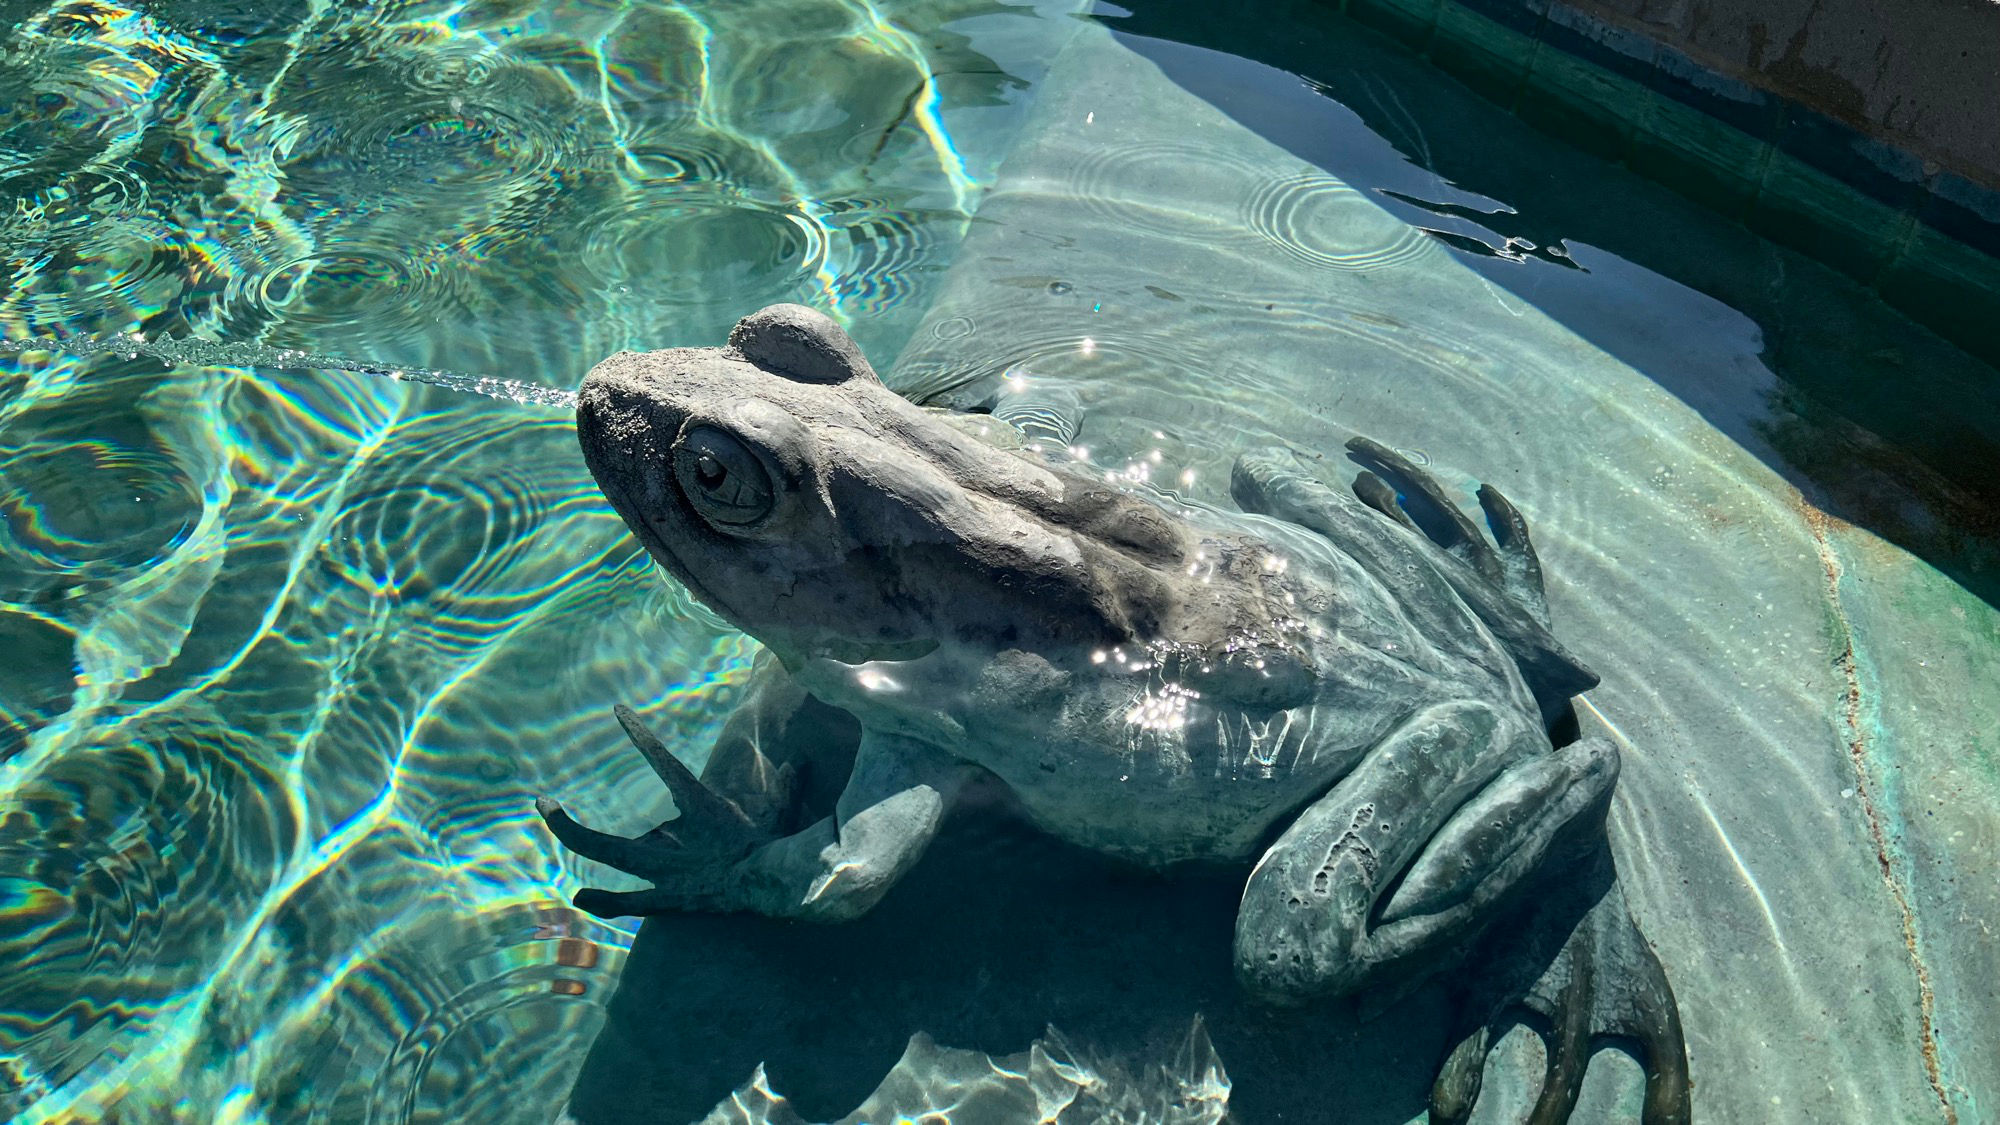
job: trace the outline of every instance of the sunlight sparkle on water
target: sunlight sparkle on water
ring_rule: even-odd
[[[1166,683],[1156,691],[1150,690],[1140,697],[1126,716],[1127,722],[1146,730],[1161,731],[1177,730],[1185,727],[1188,721],[1187,713],[1192,700],[1199,698],[1199,692],[1174,683]]]

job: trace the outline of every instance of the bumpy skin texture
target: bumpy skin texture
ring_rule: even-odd
[[[1492,542],[1417,468],[1365,438],[1349,446],[1366,471],[1350,493],[1329,487],[1283,450],[1245,455],[1231,485],[1243,513],[1167,507],[984,440],[889,392],[838,326],[802,306],[773,306],[741,321],[725,348],[616,354],[593,369],[580,390],[578,433],[591,472],[639,541],[701,600],[767,646],[759,683],[697,780],[622,708],[618,718],[673,790],[680,816],[635,841],[589,831],[545,799],[542,814],[572,849],[653,880],[651,891],[579,894],[579,906],[605,915],[702,908],[837,922],[864,913],[922,856],[957,792],[974,778],[1001,780],[1044,831],[1143,864],[1252,863],[1237,920],[1236,970],[1245,988],[1277,1004],[1343,994],[1462,961],[1497,920],[1546,916],[1538,886],[1551,861],[1604,853],[1602,819],[1619,760],[1605,740],[1550,741],[1572,695],[1596,682],[1548,633],[1540,569],[1520,516],[1496,491],[1481,489]],[[1537,1119],[1563,1121],[1582,1070],[1594,1034],[1640,1035],[1653,1059],[1648,1121],[1686,1118],[1685,1066],[1664,978],[1608,881],[1555,928],[1557,984],[1532,974],[1508,996],[1481,998],[1482,1029],[1511,1001],[1574,1017]],[[1639,980],[1655,1015],[1625,1025],[1599,1012],[1606,1002],[1536,1003],[1570,988],[1576,963],[1596,964],[1596,979]],[[1436,1116],[1449,1121],[1470,1110],[1488,1039],[1468,1032],[1440,1080]]]

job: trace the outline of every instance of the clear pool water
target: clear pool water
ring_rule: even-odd
[[[746,5],[58,3],[12,20],[0,61],[0,240],[9,277],[0,319],[9,340],[51,343],[0,361],[0,875],[0,1118],[32,1120],[547,1120],[562,1102],[631,935],[567,908],[577,880],[532,813],[531,796],[585,778],[639,777],[607,717],[626,700],[696,747],[743,669],[746,648],[656,577],[584,475],[561,398],[592,362],[615,348],[716,340],[743,311],[784,298],[838,310],[870,349],[893,355],[968,221],[1060,13],[993,4],[807,3]],[[299,352],[329,353],[454,388],[307,367]]]
[[[637,1011],[677,996],[633,986],[589,1069],[635,930],[572,910],[573,891],[615,878],[556,847],[530,805],[555,792],[586,822],[636,832],[664,816],[668,800],[609,717],[627,702],[697,766],[755,650],[652,567],[584,473],[565,403],[581,372],[613,349],[719,343],[737,316],[782,299],[834,314],[899,387],[941,402],[999,373],[1026,370],[1074,392],[1092,461],[1127,484],[1220,501],[1229,460],[1248,440],[1333,441],[1334,425],[1396,426],[1377,435],[1473,475],[1514,471],[1575,591],[1558,597],[1612,665],[1601,710],[1643,750],[1615,837],[1682,996],[1711,1121],[1787,1097],[1830,1119],[1978,1118],[1978,927],[1977,842],[1993,840],[1991,746],[1947,724],[1912,738],[1897,679],[1927,654],[1947,695],[1993,668],[1988,606],[1902,552],[1990,594],[1994,559],[1981,479],[1891,436],[1905,421],[1825,405],[1873,373],[1920,369],[1955,387],[1993,375],[1800,256],[1766,246],[1626,174],[1530,134],[1357,29],[1316,22],[1317,64],[1268,50],[1269,24],[1216,35],[1185,5],[1084,19],[1072,4],[987,0],[381,4],[60,1],[11,20],[0,62],[0,335],[0,1044],[0,1116],[27,1121],[525,1121],[643,1117],[663,1060],[621,1053]],[[1378,1121],[1419,1115],[1433,1044],[1423,1010],[1353,1029],[1324,1104]],[[1792,287],[1740,312],[1703,295],[1688,271],[1727,253]],[[1201,1120],[1220,1095],[1196,1056],[1177,1111],[1130,1096],[1132,1120]],[[1117,128],[1074,155],[1035,141],[1095,103]],[[1735,1058],[1807,1059],[1764,1090],[1723,1076]],[[646,971],[687,974],[700,939],[653,947]],[[1686,519],[1686,557],[1638,558],[1648,535]],[[1369,390],[1287,360],[1303,354],[1393,380]],[[1883,997],[1827,1015],[1829,995],[1879,972]],[[1237,260],[1308,282],[1251,291],[1232,279]],[[1782,1041],[1817,1018],[1844,1029],[1821,1054]],[[1899,749],[1936,743],[1978,766],[1962,777]],[[1518,158],[1440,174],[1504,134]],[[1836,347],[1785,316],[1848,317]],[[949,1104],[961,1087],[937,1079],[896,1105]],[[1815,910],[1856,917],[1845,938],[1809,931]],[[1632,1074],[1618,1071],[1591,1105],[1630,1103]],[[1959,836],[1908,827],[1941,811]],[[1560,367],[1575,399],[1533,382]],[[756,1092],[749,1071],[703,1078]]]

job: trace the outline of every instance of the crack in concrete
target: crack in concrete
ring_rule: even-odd
[[[1838,585],[1844,570],[1826,532],[1834,520],[1800,495],[1795,503],[1814,541],[1824,573],[1831,612],[1838,627],[1841,651],[1837,661],[1845,680],[1842,711],[1849,753],[1855,772],[1856,794],[1864,812],[1882,876],[1899,911],[1904,940],[1919,990],[1921,1049],[1928,1081],[1938,1100],[1947,1125],[1958,1125],[1958,1115],[1945,1089],[1936,1037],[1934,996],[1929,970],[1920,953],[1915,913],[1902,880],[1898,877],[1880,812],[1877,808],[1867,766],[1869,746],[1862,719],[1862,692],[1851,625],[1842,607]]]

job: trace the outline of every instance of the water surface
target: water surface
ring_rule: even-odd
[[[700,748],[742,674],[748,646],[659,579],[587,479],[564,404],[584,369],[616,348],[715,342],[741,313],[774,300],[802,300],[838,314],[872,350],[893,354],[966,225],[1065,13],[997,3],[883,5],[811,1],[751,6],[628,3],[292,5],[62,3],[12,19],[0,65],[0,243],[9,275],[0,324],[0,634],[10,652],[0,689],[0,1118],[223,1120],[548,1120],[562,1102],[630,936],[566,905],[581,877],[531,813],[534,794],[577,789],[579,811],[635,828],[668,806],[609,720],[613,702],[634,704],[677,743]]]

